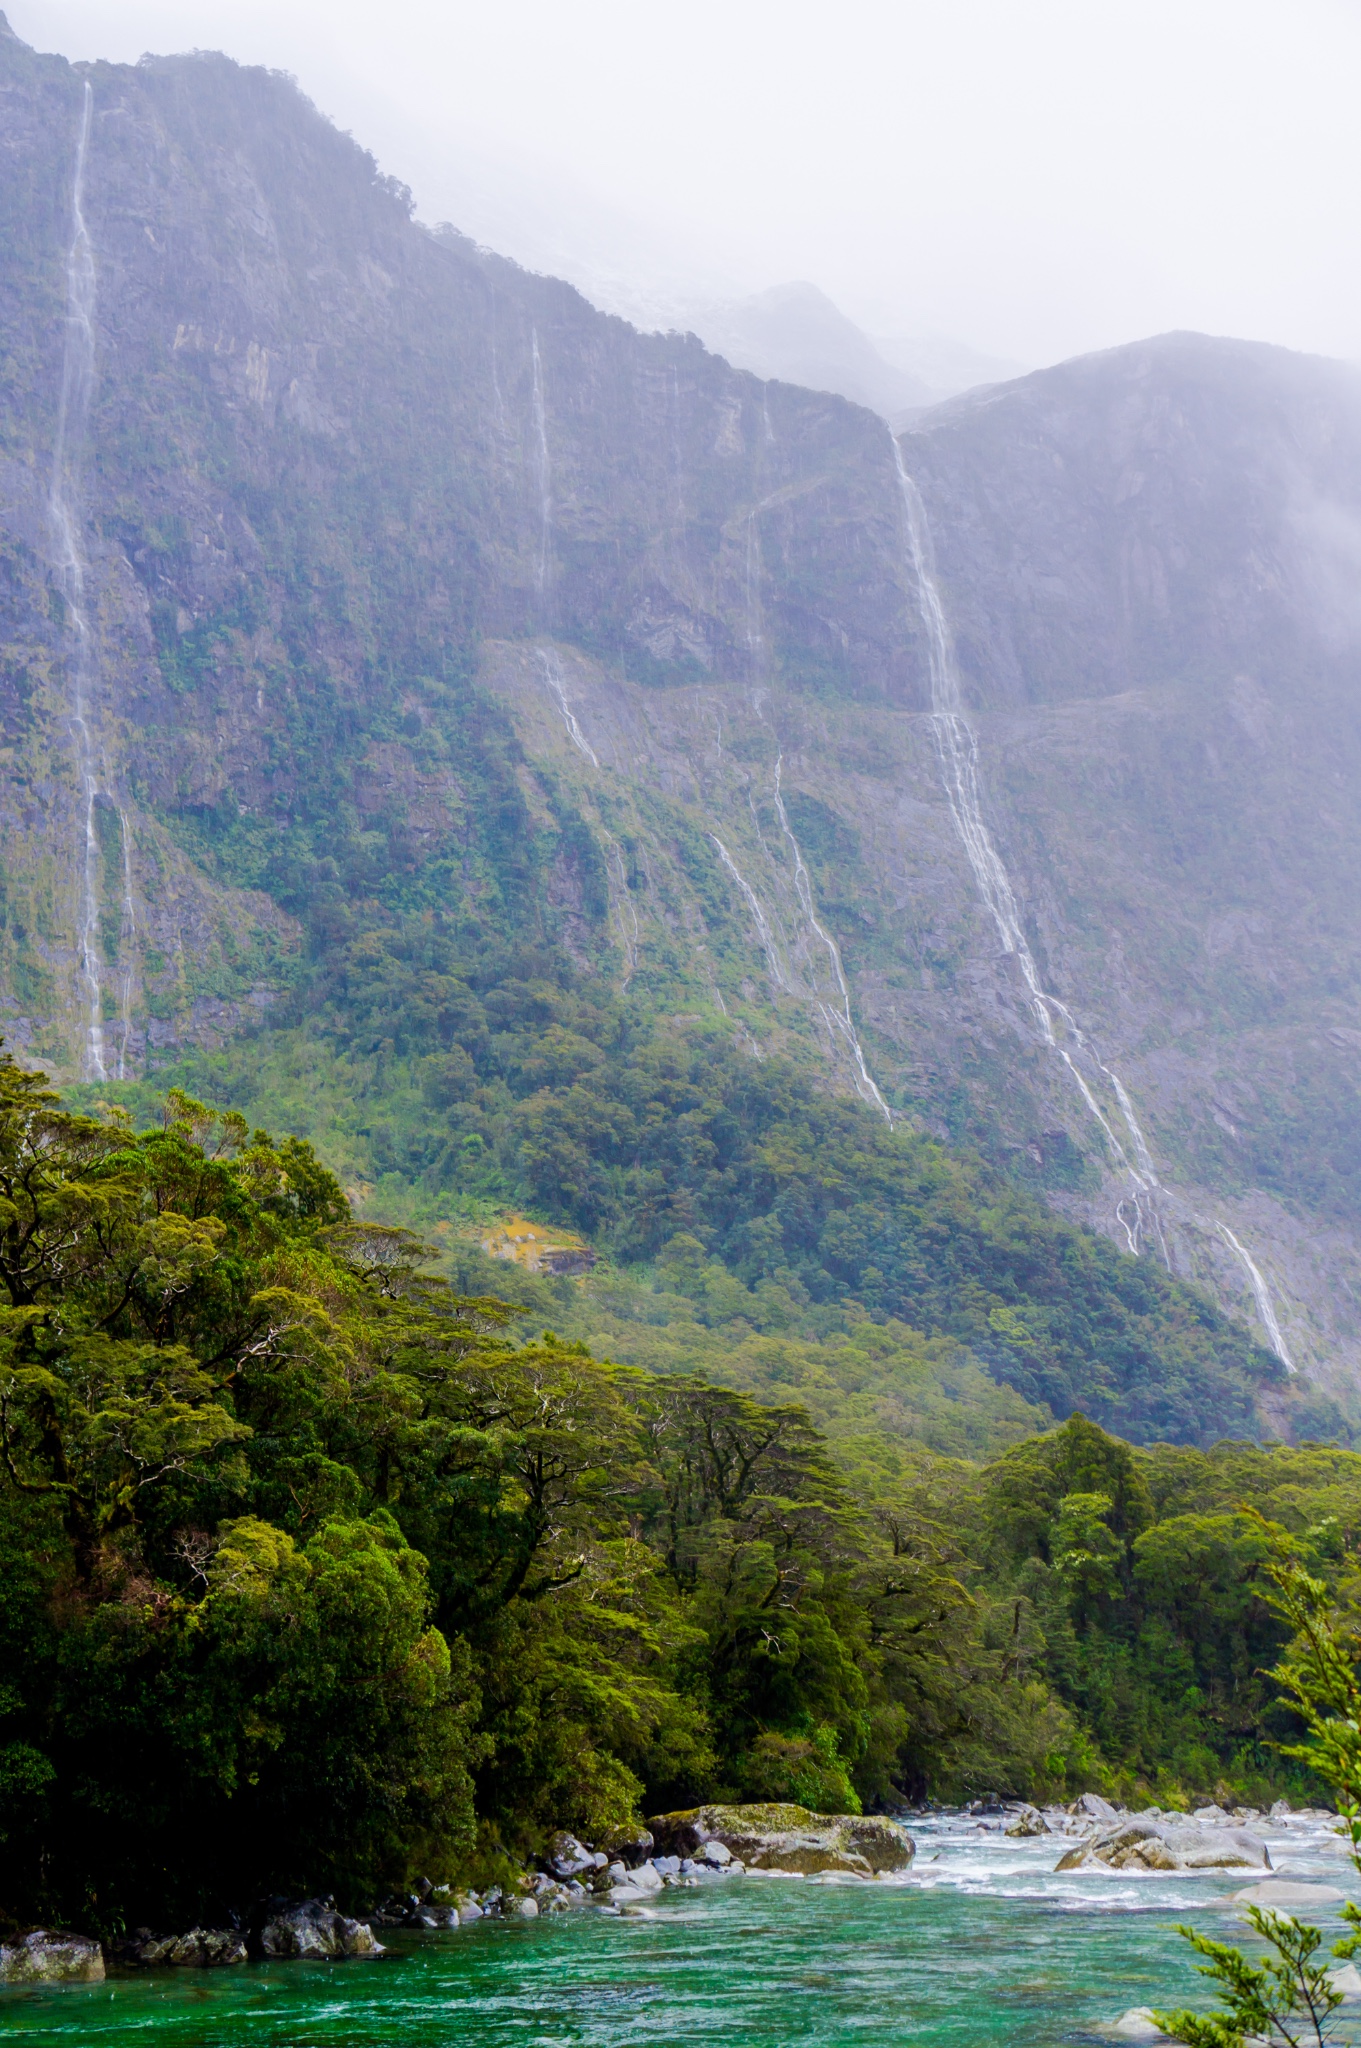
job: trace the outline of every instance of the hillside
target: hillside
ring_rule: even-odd
[[[168,1077],[306,1133],[373,1204],[450,1219],[517,1200],[588,1233],[630,1271],[698,1254],[751,1299],[718,1321],[833,1343],[865,1319],[964,1347],[965,1361],[1054,1415],[1080,1404],[1134,1437],[1344,1425],[1337,1407],[1287,1385],[1280,1351],[1350,1398],[1347,1120],[1322,1108],[1348,1047],[1342,885],[1350,811],[1316,803],[1313,766],[1346,761],[1342,603],[1322,626],[1315,593],[1346,517],[1320,512],[1354,386],[1349,373],[1235,345],[1175,340],[1043,374],[930,414],[897,450],[881,420],[841,400],[742,375],[686,337],[642,337],[560,285],[411,221],[408,199],[282,79],[207,56],[74,68],[1,37],[0,287],[5,898],[0,970],[6,1037],[96,1098],[142,1103]],[[1019,950],[982,899],[951,775],[978,744],[972,801],[1015,900]],[[1244,1128],[1281,1033],[1292,1033],[1289,1088],[1236,1151],[1206,1134]],[[1025,960],[1080,1036],[1048,1044]],[[1119,1146],[1118,1071],[1153,1164]],[[1239,751],[1207,737],[1241,700]],[[1273,704],[1288,704],[1295,751],[1273,743]]]

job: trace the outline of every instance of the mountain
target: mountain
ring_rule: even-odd
[[[689,320],[709,348],[758,376],[836,393],[886,416],[927,405],[944,394],[908,370],[886,360],[874,343],[813,284],[792,282],[743,299],[693,310]]]
[[[413,221],[409,197],[281,78],[210,55],[75,67],[0,38],[0,463],[4,1034],[65,1081],[143,1111],[171,1077],[313,1136],[366,1200],[452,1222],[519,1201],[594,1238],[624,1272],[668,1271],[733,1343],[772,1327],[831,1343],[864,1324],[912,1326],[1032,1403],[1154,1437],[1344,1425],[1287,1367],[1348,1403],[1354,1383],[1348,756],[1354,376],[1281,353],[1176,336],[1039,374],[931,411],[898,443],[878,415],[828,392],[754,378],[683,335],[642,335],[557,283]]]

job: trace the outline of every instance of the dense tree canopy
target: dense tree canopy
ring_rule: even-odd
[[[1223,1774],[1259,1789],[1284,1768],[1266,1745],[1280,1717],[1261,1674],[1282,1640],[1263,1590],[1267,1539],[1241,1507],[1255,1501],[1310,1568],[1333,1572],[1361,1521],[1361,1457],[1328,1449],[1133,1449],[1079,1416],[982,1467],[919,1453],[889,1475],[849,1439],[829,1445],[804,1411],[692,1376],[616,1366],[546,1331],[525,1340],[507,1303],[453,1292],[411,1233],[359,1221],[314,1153],[172,1092],[153,1128],[66,1111],[41,1078],[0,1055],[0,1807],[6,1912],[103,1924],[203,1913],[272,1888],[330,1885],[357,1901],[424,1868],[450,1875],[568,1825],[595,1833],[636,1813],[712,1795],[795,1798],[828,1811],[925,1794],[1070,1792],[1085,1783],[1209,1787]]]

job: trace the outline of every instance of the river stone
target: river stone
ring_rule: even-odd
[[[106,1975],[104,1957],[99,1943],[87,1937],[62,1931],[36,1929],[13,1943],[0,1946],[0,1984],[25,1984],[85,1983],[103,1981]]]
[[[1158,2027],[1148,2006],[1130,2009],[1103,2031],[1121,2040],[1151,2043],[1162,2042],[1168,2039]]]
[[[1270,1859],[1264,1842],[1244,1830],[1208,1829],[1149,1820],[1142,1817],[1128,1817],[1069,1849],[1058,1861],[1057,1872],[1094,1867],[1172,1872],[1222,1868],[1271,1869]]]
[[[1346,2001],[1361,1999],[1361,1972],[1353,1962],[1347,1962],[1329,1970],[1328,1975],[1332,1989]]]
[[[601,1838],[600,1847],[611,1861],[617,1859],[629,1866],[636,1866],[649,1858],[655,1846],[653,1835],[642,1822],[631,1822],[613,1827]]]
[[[328,1897],[298,1901],[271,1900],[262,1916],[254,1944],[262,1957],[276,1959],[336,1960],[373,1958],[386,1952],[375,1939],[369,1926],[340,1914]]]
[[[1115,1822],[1119,1817],[1117,1809],[1102,1797],[1096,1794],[1088,1792],[1081,1795],[1073,1803],[1069,1810],[1074,1816],[1088,1818],[1110,1823]]]
[[[550,1839],[545,1860],[552,1875],[560,1879],[569,1879],[596,1867],[596,1856],[574,1836],[564,1831],[558,1831]]]
[[[1234,1894],[1231,1902],[1236,1905],[1252,1905],[1280,1913],[1289,1914],[1332,1906],[1343,1901],[1346,1895],[1337,1888],[1327,1885],[1275,1879],[1256,1884]]]
[[[840,1870],[864,1877],[907,1868],[916,1852],[912,1837],[901,1824],[883,1817],[817,1814],[793,1804],[712,1805],[651,1817],[648,1824],[660,1849],[698,1860],[710,1842],[719,1843],[750,1870],[775,1869],[805,1875],[825,1870]]]
[[[1007,1836],[1013,1838],[1024,1838],[1040,1836],[1051,1832],[1049,1823],[1039,1811],[1032,1806],[1023,1806],[1005,1830]]]
[[[247,1950],[241,1935],[234,1929],[213,1929],[196,1926],[187,1933],[178,1935],[159,1935],[146,1928],[138,1929],[114,1950],[115,1960],[122,1966],[132,1968],[183,1967],[212,1968],[243,1964],[247,1961]]]

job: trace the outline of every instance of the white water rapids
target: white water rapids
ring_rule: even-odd
[[[110,1053],[104,1026],[104,963],[100,937],[102,861],[99,832],[100,808],[115,812],[121,837],[121,934],[123,960],[118,999],[120,1030],[114,1054],[114,1078],[125,1077],[131,1014],[132,977],[129,951],[135,932],[130,833],[127,815],[106,790],[107,772],[92,730],[93,700],[97,684],[98,651],[89,610],[82,507],[84,453],[94,381],[96,275],[93,248],[84,212],[85,180],[93,114],[93,91],[85,82],[72,181],[71,236],[66,262],[67,300],[60,393],[48,505],[55,573],[64,599],[72,648],[69,724],[80,796],[77,938],[78,973],[87,1017],[81,1070],[87,1079],[108,1080]]]
[[[983,816],[976,735],[965,711],[959,676],[935,569],[929,525],[920,492],[906,470],[896,435],[890,435],[919,610],[928,643],[933,735],[948,803],[980,897],[993,920],[1005,955],[1015,957],[1042,1043],[1062,1061],[1129,1186],[1129,1195],[1117,1204],[1116,1214],[1133,1254],[1151,1232],[1169,1269],[1171,1265],[1160,1210],[1163,1206],[1200,1231],[1217,1235],[1243,1268],[1271,1347],[1289,1373],[1294,1371],[1266,1281],[1249,1252],[1226,1224],[1208,1222],[1162,1185],[1128,1091],[1119,1075],[1103,1060],[1064,1003],[1044,987],[1024,930],[1013,885]],[[1104,1109],[1096,1091],[1104,1085],[1115,1101],[1114,1115]]]

